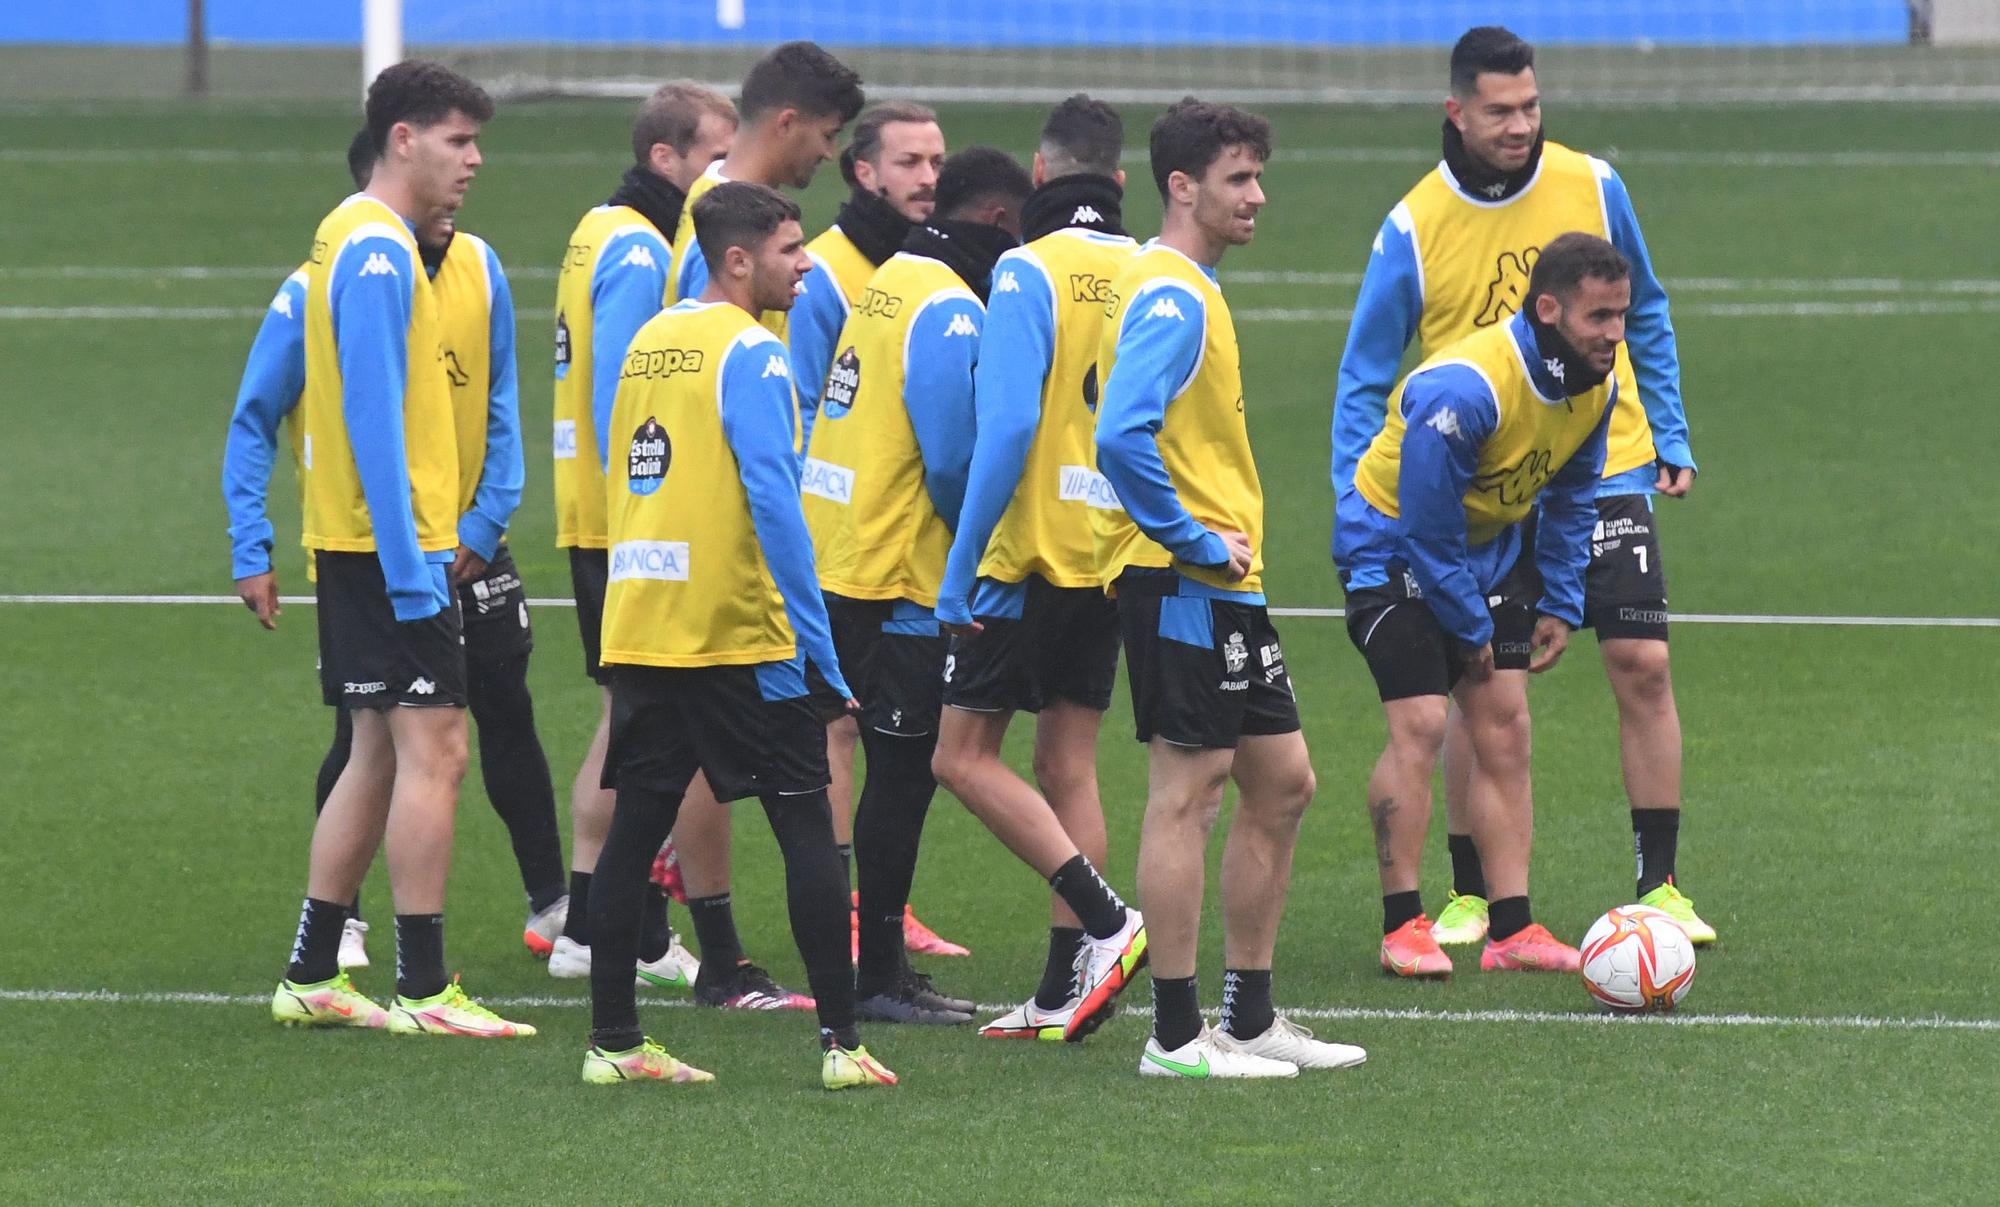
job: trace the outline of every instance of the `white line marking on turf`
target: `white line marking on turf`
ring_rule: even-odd
[[[1778,1016],[1741,1013],[1713,1014],[1686,1013],[1621,1016],[1599,1011],[1437,1010],[1350,1007],[1286,1009],[1287,1017],[1320,1021],[1365,1021],[1524,1024],[1643,1025],[1695,1027],[1763,1027],[1835,1030],[2000,1032],[2000,1019],[1842,1015],[1822,1016]],[[145,991],[0,989],[0,1001],[39,1003],[88,1003],[118,1005],[216,1005],[246,1007],[268,1005],[270,996],[188,991]],[[486,1005],[507,1008],[587,1008],[591,1000],[580,996],[534,995],[483,999]],[[647,996],[641,1004],[650,1007],[693,1008],[691,999]],[[1011,1002],[978,1005],[981,1013],[996,1013],[1011,1008]],[[1133,1007],[1124,1012],[1137,1016],[1151,1016],[1150,1007]]]
[[[1941,617],[1852,615],[1672,613],[1671,622],[1697,624],[1850,627],[2000,628],[2000,617]],[[0,604],[33,605],[241,605],[242,601],[234,595],[171,594],[0,594]],[[1272,607],[1268,611],[1279,618],[1344,619],[1344,609],[1319,607]],[[529,598],[532,608],[575,608],[575,600],[562,597]],[[282,606],[314,606],[314,596],[289,595],[279,597]]]

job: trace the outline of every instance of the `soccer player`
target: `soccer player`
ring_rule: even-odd
[[[458,787],[466,764],[466,664],[449,574],[459,547],[457,433],[434,292],[422,269],[414,227],[439,210],[456,209],[482,160],[475,139],[493,104],[479,87],[439,64],[415,59],[389,67],[369,86],[366,120],[380,158],[367,189],[344,200],[318,225],[305,285],[306,367],[301,405],[305,544],[316,557],[322,693],[326,703],[353,713],[353,750],[315,826],[307,892],[287,974],[273,994],[273,1017],[290,1024],[384,1027],[394,1032],[499,1038],[533,1035],[534,1027],[505,1020],[471,1000],[444,971],[442,912]],[[398,997],[387,1012],[355,990],[336,960],[347,911],[378,844],[385,845],[396,912]]]
[[[1108,847],[1094,764],[1099,728],[1114,686],[1119,636],[1117,611],[1098,583],[1090,511],[1117,507],[1115,497],[1095,468],[1091,429],[1097,398],[1096,360],[1111,282],[1139,249],[1122,227],[1122,122],[1112,106],[1078,93],[1055,107],[1043,127],[1032,167],[1036,188],[1022,208],[1024,246],[1005,253],[996,264],[975,377],[976,426],[965,497],[938,594],[938,620],[953,633],[934,768],[939,781],[1053,887],[1047,960],[1034,997],[981,1028],[984,1037],[1082,1039],[1108,1015],[1108,1007],[1145,958],[1145,926],[1098,875]],[[1035,766],[1039,792],[1006,766],[1000,751],[1015,711],[1036,712]],[[1075,966],[1087,945],[1091,1010]]]
[[[608,468],[610,564],[602,658],[613,670],[613,721],[605,784],[616,789],[616,808],[592,887],[592,1046],[583,1062],[583,1080],[601,1085],[648,1079],[684,1082],[711,1080],[644,1037],[637,1014],[633,978],[647,873],[697,770],[721,799],[760,798],[784,858],[791,923],[818,1007],[826,1089],[896,1084],[895,1079],[859,1042],[847,942],[845,877],[831,827],[823,722],[808,695],[812,681],[855,707],[836,660],[799,501],[788,354],[780,341],[757,323],[764,310],[789,307],[798,281],[810,268],[796,205],[765,186],[734,182],[708,190],[694,206],[695,232],[714,271],[699,297],[675,304],[640,329],[623,362],[611,426],[617,451]]]
[[[1625,184],[1608,164],[1545,139],[1532,47],[1503,28],[1481,27],[1467,31],[1452,51],[1442,161],[1396,206],[1376,237],[1341,360],[1333,421],[1333,483],[1338,494],[1384,420],[1385,402],[1412,337],[1426,357],[1465,334],[1502,323],[1521,308],[1526,282],[1540,249],[1561,232],[1580,229],[1611,240],[1631,264],[1632,309],[1616,372],[1620,383],[1586,582],[1584,624],[1595,629],[1618,709],[1621,755],[1637,854],[1639,898],[1672,914],[1696,943],[1712,942],[1716,934],[1677,887],[1676,850],[1681,803],[1682,744],[1669,667],[1665,579],[1649,496],[1684,497],[1696,478],[1680,390],[1678,353],[1666,295],[1655,274]],[[1489,894],[1465,812],[1470,754],[1462,728],[1448,726],[1445,766],[1454,893],[1437,919],[1433,937],[1445,943],[1475,943],[1489,933]]]
[[[839,160],[843,176],[851,191],[831,227],[806,245],[815,267],[801,285],[801,294],[786,323],[800,406],[803,450],[817,416],[820,390],[835,358],[834,343],[875,270],[899,250],[913,225],[929,218],[934,208],[936,184],[946,153],[945,139],[932,109],[910,102],[891,102],[872,106],[861,115]],[[854,718],[842,715],[828,724],[835,829],[845,857],[851,857],[854,759],[860,734]],[[905,918],[905,944],[910,950],[928,954],[964,956],[969,949],[939,937],[909,910]],[[858,959],[859,928],[857,911],[853,934]]]
[[[971,1022],[973,1002],[940,994],[908,964],[903,925],[924,822],[936,785],[932,770],[947,650],[933,610],[964,491],[974,423],[973,386],[984,306],[994,264],[1018,240],[1020,208],[1033,186],[1026,171],[1003,151],[977,146],[950,157],[939,176],[935,212],[874,275],[841,334],[804,471],[805,510],[843,664],[853,668],[865,706],[859,725],[868,768],[855,821],[859,924],[857,994],[861,1016],[885,1021],[946,1024]]]
[[[443,349],[458,431],[460,545],[453,577],[465,626],[468,704],[481,735],[480,762],[489,800],[507,826],[529,903],[527,941],[546,940],[561,920],[564,881],[553,791],[526,682],[532,644],[525,594],[503,535],[520,497],[523,475],[514,351],[514,314],[508,282],[496,253],[479,237],[456,229],[453,212],[431,214],[415,231],[422,262],[437,299]],[[306,371],[303,320],[305,268],[283,283],[264,319],[245,370],[224,455],[224,494],[232,516],[233,568],[239,594],[267,627],[275,627],[277,589],[270,556],[273,533],[265,509],[280,425],[295,414]],[[318,774],[315,806],[321,810],[349,756],[353,723],[346,709],[336,709],[335,737]],[[345,922],[338,962],[343,969],[369,965],[357,902]],[[357,188],[366,188],[378,155],[365,127],[348,148],[348,167]]]
[[[586,672],[601,687],[600,721],[571,787],[572,851],[568,905],[559,935],[544,950],[552,977],[585,978],[590,969],[589,897],[592,875],[611,820],[614,795],[601,787],[610,715],[609,676],[598,657],[606,574],[605,463],[612,403],[625,351],[636,331],[662,309],[672,257],[666,237],[679,227],[688,186],[722,154],[736,128],[735,110],[724,96],[684,80],[664,85],[641,107],[632,127],[633,163],[606,203],[588,210],[570,236],[558,276],[554,400],[554,456],[558,546],[568,549]],[[643,982],[662,987],[687,987],[698,978],[699,965],[668,926],[665,897],[647,894],[638,975]],[[728,816],[712,803],[707,811],[688,810],[685,832],[709,837],[689,844],[698,849],[712,848],[718,827],[726,861]]]
[[[1098,364],[1102,390],[1095,435],[1098,464],[1126,510],[1095,512],[1101,580],[1115,593],[1139,738],[1149,746],[1148,796],[1139,852],[1138,886],[1149,935],[1156,1016],[1139,1067],[1142,1075],[1196,1078],[1294,1077],[1301,1067],[1340,1067],[1366,1059],[1360,1048],[1318,1041],[1274,1010],[1271,986],[1272,959],[1298,827],[1314,791],[1314,777],[1277,634],[1266,611],[1262,580],[1262,492],[1247,436],[1238,342],[1213,270],[1227,248],[1250,243],[1265,196],[1260,179],[1271,148],[1271,128],[1262,118],[1190,97],[1172,106],[1151,128],[1149,160],[1164,206],[1162,234],[1131,259],[1111,284]],[[1209,832],[1231,778],[1241,793],[1222,859],[1226,971],[1222,1030],[1207,1029],[1197,1006],[1196,955]]]
[[[860,112],[865,101],[859,76],[815,43],[797,40],[774,47],[754,63],[744,78],[739,105],[741,123],[726,154],[689,187],[689,203],[674,238],[676,253],[667,302],[700,295],[708,275],[707,260],[692,233],[692,204],[708,189],[727,181],[746,181],[778,188],[806,189],[821,165],[836,158],[836,141],[842,128]],[[788,312],[775,309],[764,312],[763,324],[784,338]]]
[[[1453,969],[1422,910],[1419,888],[1421,854],[1430,819],[1432,770],[1444,747],[1448,705],[1455,701],[1469,743],[1467,819],[1491,888],[1491,929],[1480,968],[1575,972],[1579,953],[1532,920],[1527,886],[1532,818],[1526,676],[1553,667],[1583,616],[1584,580],[1609,432],[1620,386],[1613,375],[1631,296],[1628,263],[1612,245],[1595,235],[1571,231],[1546,242],[1531,273],[1519,314],[1449,344],[1422,363],[1389,401],[1386,423],[1363,454],[1337,504],[1333,551],[1346,595],[1348,629],[1376,681],[1390,734],[1366,790],[1383,892],[1382,966],[1405,977],[1447,976]],[[1539,501],[1539,525],[1531,542],[1521,531]]]

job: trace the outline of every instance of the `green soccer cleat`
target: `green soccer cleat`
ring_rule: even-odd
[[[822,1086],[828,1090],[839,1090],[877,1086],[895,1086],[898,1082],[897,1075],[881,1064],[869,1054],[864,1045],[847,1050],[835,1043],[824,1050],[822,1065]]]
[[[648,1037],[639,1046],[623,1052],[607,1052],[595,1045],[587,1052],[582,1071],[582,1081],[594,1085],[614,1085],[652,1080],[681,1084],[708,1083],[716,1080],[712,1074],[680,1061]]]
[[[1487,936],[1489,925],[1489,902],[1483,897],[1459,894],[1454,891],[1449,893],[1449,900],[1432,927],[1432,938],[1439,944],[1464,945],[1478,942]]]
[[[1693,944],[1700,946],[1715,943],[1717,936],[1716,930],[1697,915],[1692,900],[1681,893],[1671,879],[1640,898],[1639,904],[1657,909],[1669,915],[1686,933]]]
[[[379,1005],[355,989],[344,970],[328,981],[312,984],[296,984],[288,979],[282,980],[272,996],[272,1016],[275,1021],[286,1026],[382,1028],[388,1024],[388,1013]]]
[[[394,1034],[450,1035],[477,1038],[526,1038],[538,1033],[533,1026],[504,1019],[467,996],[455,978],[442,992],[424,999],[411,999],[398,995],[388,1017],[387,1029]]]

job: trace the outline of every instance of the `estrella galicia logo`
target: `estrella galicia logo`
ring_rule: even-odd
[[[658,492],[671,459],[671,443],[667,434],[654,417],[649,416],[633,436],[628,456],[628,488],[631,493],[641,496],[649,496]]]
[[[860,363],[855,347],[849,346],[839,356],[829,372],[822,399],[822,406],[829,418],[837,419],[847,414],[854,404],[858,391],[860,376]]]
[[[1530,247],[1520,252],[1506,251],[1498,257],[1486,300],[1474,322],[1476,327],[1483,328],[1504,321],[1519,312],[1526,296],[1529,278],[1540,253],[1539,247]]]
[[[1087,369],[1082,384],[1082,393],[1086,408],[1092,415],[1096,413],[1100,395],[1099,387],[1098,368],[1094,361]]]
[[[558,312],[555,333],[554,364],[555,377],[559,380],[565,378],[571,362],[571,337],[564,312]]]

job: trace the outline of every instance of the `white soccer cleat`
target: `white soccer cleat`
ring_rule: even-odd
[[[983,1038],[1017,1039],[1035,1039],[1060,1043],[1064,1038],[1068,1023],[1081,1002],[1081,997],[1073,997],[1062,1006],[1052,1010],[1042,1009],[1032,998],[981,1027],[978,1033]]]
[[[365,921],[350,917],[344,921],[337,957],[337,965],[342,971],[369,967],[370,961],[365,949],[365,937],[370,927]]]
[[[1154,1037],[1149,1037],[1139,1067],[1141,1076],[1172,1077],[1191,1079],[1251,1079],[1296,1077],[1299,1071],[1297,1064],[1253,1054],[1224,1032],[1205,1027],[1195,1039],[1173,1050],[1165,1050]]]
[[[1311,1031],[1279,1015],[1265,1032],[1249,1040],[1231,1037],[1243,1052],[1292,1064],[1301,1069],[1329,1069],[1353,1067],[1366,1062],[1366,1050],[1357,1046],[1316,1040]]]
[[[657,960],[649,961],[641,959],[636,966],[636,978],[639,985],[686,990],[692,990],[700,968],[699,960],[684,947],[676,932],[671,936],[670,947]]]
[[[552,977],[560,979],[584,979],[589,977],[591,964],[591,949],[561,934],[554,939],[548,961],[548,971]]]
[[[528,950],[538,958],[548,958],[552,951],[555,940],[562,934],[566,925],[569,897],[564,895],[546,908],[530,915],[524,924],[523,941]]]

